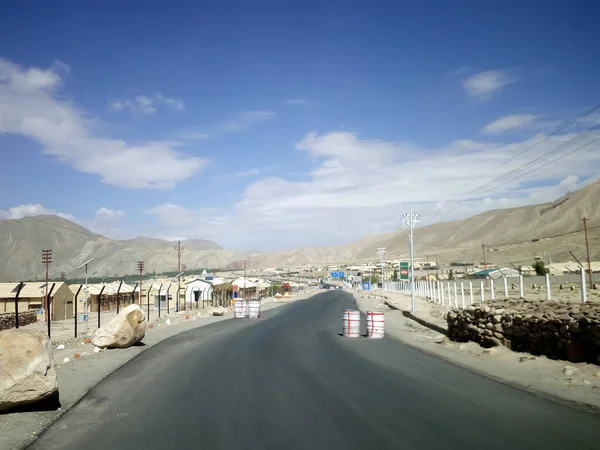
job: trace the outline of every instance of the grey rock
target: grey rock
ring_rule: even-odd
[[[579,369],[573,366],[565,366],[565,367],[563,370],[563,374],[566,376],[571,376],[578,372],[579,370]]]

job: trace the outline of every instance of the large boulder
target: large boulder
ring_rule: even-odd
[[[91,343],[100,348],[127,348],[141,341],[145,337],[146,327],[145,316],[143,311],[138,304],[132,304],[121,310],[119,314],[94,332]]]
[[[58,386],[52,350],[51,342],[45,333],[22,329],[13,329],[0,332],[0,411],[7,411],[40,402],[58,400]]]

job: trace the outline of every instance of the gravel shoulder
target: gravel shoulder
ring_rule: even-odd
[[[61,339],[60,343],[64,345],[64,349],[56,350],[58,343],[53,341],[54,355],[59,386],[61,408],[57,410],[13,413],[0,415],[0,449],[4,450],[24,448],[37,438],[41,432],[70,409],[103,379],[141,353],[162,341],[193,329],[232,318],[234,314],[230,310],[223,316],[211,316],[208,309],[189,311],[190,319],[186,319],[186,312],[174,313],[159,320],[151,320],[152,328],[148,328],[142,345],[123,349],[103,350],[95,354],[93,344],[84,344],[82,339]],[[289,299],[276,301],[272,298],[263,299],[262,311],[266,311],[311,296],[314,291],[295,295]],[[62,362],[68,357],[69,362]],[[171,324],[167,326],[167,318]]]
[[[450,341],[437,328],[447,328],[443,318],[444,310],[422,299],[416,299],[415,315],[410,315],[410,297],[399,293],[379,292],[366,294],[361,291],[354,291],[354,296],[360,311],[385,311],[385,322],[386,334],[424,352],[440,357],[452,363],[513,386],[576,408],[600,414],[600,366],[584,363],[574,363],[534,356],[527,353],[514,352],[504,347],[485,349],[474,343],[458,343]]]

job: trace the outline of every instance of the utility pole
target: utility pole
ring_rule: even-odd
[[[486,244],[482,243],[482,248],[483,258],[484,274],[485,284],[486,288],[488,284],[487,281],[487,268],[485,256],[485,245]]]
[[[140,274],[139,291],[139,302],[141,308],[142,306],[142,284],[143,274],[145,267],[145,262],[143,261],[138,261],[137,266],[137,268]]]
[[[587,228],[587,224],[588,218],[585,217],[581,220],[583,220],[584,226],[584,230],[586,245],[587,256],[588,270],[589,281],[590,289],[593,289],[593,282],[591,265],[590,258],[589,246]]]
[[[419,221],[420,214],[414,214],[411,207],[409,214],[403,214],[403,222],[409,226],[410,234],[405,229],[400,227],[409,237],[410,245],[411,273],[411,309],[414,314],[415,308],[415,293],[414,270],[414,246],[413,231],[415,226]]]
[[[383,290],[384,274],[384,255],[386,251],[385,247],[380,247],[377,249],[377,253],[380,259],[381,274],[381,278],[382,288]]]
[[[177,247],[174,248],[177,252],[178,263],[177,268],[178,273],[182,272],[181,267],[181,258],[182,252],[185,247],[181,247],[181,242],[179,239]]]
[[[42,252],[42,264],[46,265],[45,274],[45,291],[46,305],[45,303],[46,311],[46,321],[47,319],[49,324],[50,320],[50,302],[48,296],[48,278],[49,266],[52,262],[52,249],[43,249]]]

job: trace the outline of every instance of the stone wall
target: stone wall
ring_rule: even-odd
[[[489,301],[450,311],[447,315],[448,335],[454,341],[474,341],[485,347],[503,345],[515,351],[532,353],[536,355],[545,355],[549,358],[600,364],[600,303],[570,303],[550,301],[531,301],[520,299],[509,299],[498,301]]]
[[[15,313],[0,313],[0,330],[4,330],[16,327],[16,317]],[[23,312],[19,312],[19,326],[22,326],[37,322],[37,315],[35,310],[28,310]]]

